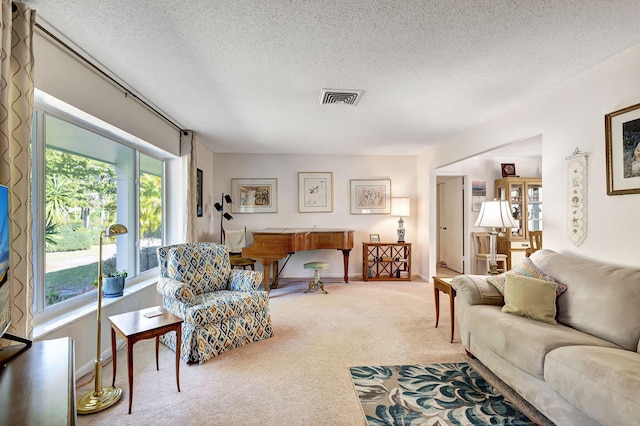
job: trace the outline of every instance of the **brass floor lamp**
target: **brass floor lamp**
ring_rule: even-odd
[[[99,251],[98,285],[97,326],[97,343],[94,379],[95,382],[94,391],[86,393],[77,400],[77,414],[89,414],[101,411],[113,405],[118,402],[122,395],[122,389],[117,387],[102,387],[102,369],[101,346],[101,323],[102,295],[102,268],[103,264],[102,255],[103,237],[113,237],[120,235],[127,234],[128,230],[124,225],[118,224],[113,224],[100,234]]]

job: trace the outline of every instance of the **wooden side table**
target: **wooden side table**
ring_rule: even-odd
[[[441,277],[433,276],[434,284],[434,295],[436,315],[436,321],[435,326],[437,329],[439,322],[439,315],[440,311],[439,294],[440,291],[449,295],[450,317],[451,343],[454,339],[454,324],[455,320],[454,313],[454,300],[456,293],[455,289],[451,287],[450,283],[453,278],[451,277]]]
[[[159,342],[159,336],[171,331],[175,331],[177,336],[176,349],[176,380],[178,392],[180,393],[179,374],[181,339],[181,327],[183,319],[159,306],[154,307],[108,317],[111,323],[111,332],[113,375],[112,385],[114,387],[117,367],[116,344],[116,333],[126,341],[127,347],[128,376],[129,388],[129,414],[131,414],[133,390],[133,345],[138,341],[155,337],[156,370],[159,370],[158,358]]]

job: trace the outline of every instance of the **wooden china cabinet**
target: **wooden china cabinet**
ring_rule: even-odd
[[[541,178],[506,177],[495,181],[495,195],[497,199],[509,201],[513,218],[518,227],[505,229],[499,234],[497,244],[497,251],[507,255],[507,269],[511,269],[513,265],[518,264],[526,255],[526,251],[529,247],[529,231],[542,230],[543,216],[543,195]]]

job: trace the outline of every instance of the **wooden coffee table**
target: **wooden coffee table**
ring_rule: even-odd
[[[449,295],[450,317],[451,343],[454,339],[454,300],[456,293],[455,289],[451,287],[450,283],[453,277],[441,277],[433,276],[434,284],[434,295],[436,315],[436,321],[435,326],[437,329],[439,322],[439,315],[440,311],[439,294],[440,291]]]
[[[181,325],[184,320],[159,306],[112,316],[108,318],[111,323],[111,332],[113,375],[112,385],[114,387],[117,367],[116,344],[116,333],[127,342],[128,377],[129,385],[129,415],[131,413],[133,390],[133,345],[140,340],[156,338],[155,350],[156,360],[156,369],[159,370],[158,356],[159,344],[159,336],[171,331],[175,331],[177,336],[176,349],[176,380],[178,392],[180,393],[179,374],[181,339]]]

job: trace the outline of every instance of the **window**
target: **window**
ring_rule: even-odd
[[[67,306],[74,301],[83,300],[83,295],[93,292],[97,283],[100,234],[111,224],[120,223],[128,227],[128,235],[116,239],[102,238],[103,277],[112,272],[126,270],[129,280],[158,266],[155,249],[163,244],[163,206],[164,160],[148,152],[143,153],[133,137],[127,141],[127,134],[98,124],[98,119],[88,120],[86,115],[73,108],[59,108],[48,96],[36,91],[32,141],[32,156],[33,172],[32,181],[34,224],[34,255],[35,283],[34,312],[39,313],[54,307]]]

